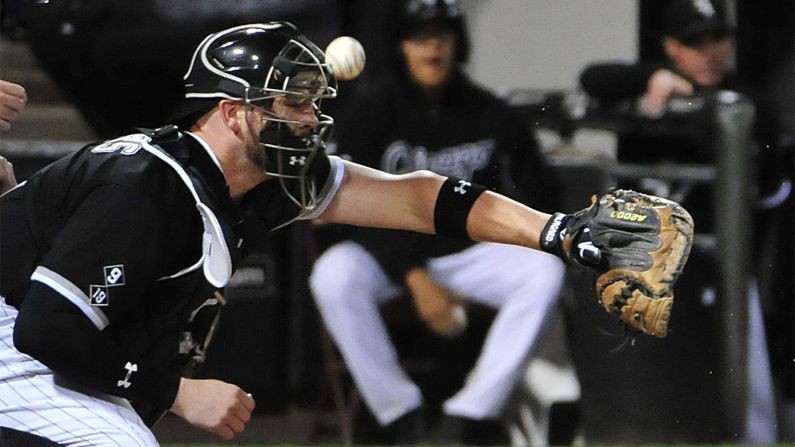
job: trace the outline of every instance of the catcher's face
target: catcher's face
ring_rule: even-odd
[[[321,96],[313,94],[314,90],[298,90],[298,94],[283,94],[262,102],[248,102],[246,118],[250,141],[246,142],[246,157],[269,177],[277,178],[288,198],[304,210],[313,210],[317,203],[317,192],[314,178],[311,169],[318,153],[323,150],[324,139],[328,137],[334,120],[330,117],[321,114],[318,105]]]
[[[288,131],[297,138],[303,138],[310,134],[319,124],[318,116],[319,111],[314,101],[290,101],[285,97],[279,97],[274,99],[269,109],[253,105],[247,105],[245,119],[247,129],[246,148],[246,157],[259,168],[266,172],[268,171],[268,159],[267,154],[269,142],[263,140],[263,130],[270,126],[280,126]]]

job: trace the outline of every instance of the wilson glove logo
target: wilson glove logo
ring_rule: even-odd
[[[642,222],[646,220],[647,216],[640,214],[633,213],[626,211],[612,211],[610,217],[621,220],[636,222]]]

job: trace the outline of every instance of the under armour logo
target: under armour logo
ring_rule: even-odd
[[[578,243],[577,247],[579,251],[579,258],[582,260],[594,265],[596,265],[600,262],[601,258],[601,250],[597,247],[590,241]]]
[[[117,387],[129,388],[131,385],[130,379],[133,372],[137,372],[138,370],[137,364],[134,364],[130,362],[127,362],[124,368],[127,370],[125,377],[121,380],[117,381]]]
[[[466,194],[468,192],[466,188],[472,185],[472,183],[464,180],[458,180],[459,186],[454,187],[454,192],[456,192],[462,195]]]
[[[291,156],[289,162],[290,165],[305,165],[306,161],[306,156]]]

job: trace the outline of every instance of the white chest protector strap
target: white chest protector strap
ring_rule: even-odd
[[[143,149],[164,162],[177,173],[193,196],[203,224],[202,257],[195,264],[167,277],[160,279],[168,279],[178,277],[195,270],[201,266],[208,282],[215,287],[222,288],[227,284],[232,274],[232,264],[230,252],[219,219],[202,198],[205,194],[202,188],[172,156],[157,146],[150,144],[151,138],[144,134],[132,134],[117,140],[121,143],[128,142],[139,145]]]

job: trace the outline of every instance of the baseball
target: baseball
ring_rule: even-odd
[[[365,52],[360,42],[354,38],[349,36],[340,36],[330,42],[325,51],[325,55],[326,61],[335,77],[340,80],[350,80],[354,79],[363,71],[365,64]]]
[[[468,323],[467,313],[464,308],[460,304],[456,304],[452,310],[452,320],[453,324],[450,329],[449,336],[453,336],[458,335],[462,333],[466,330]]]

